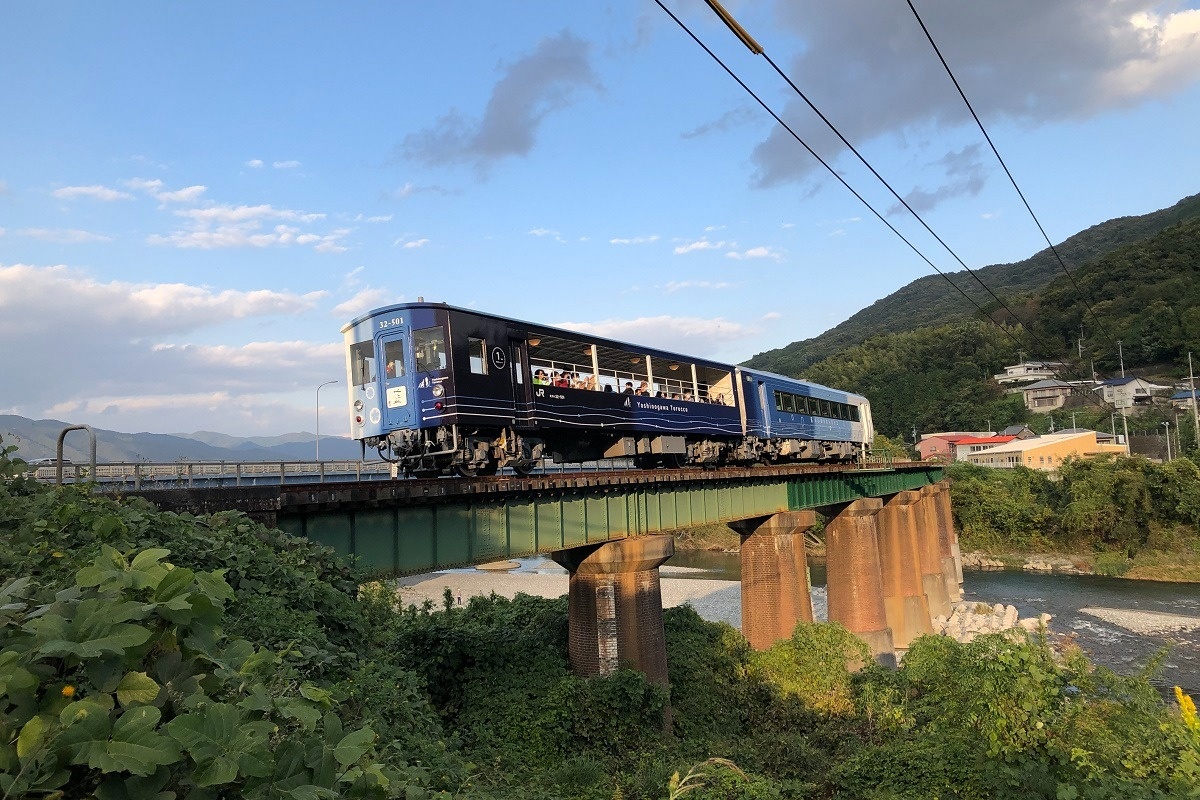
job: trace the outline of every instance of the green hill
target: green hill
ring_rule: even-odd
[[[1018,395],[1005,395],[990,377],[1018,359],[1019,350],[1038,358],[1078,361],[1077,339],[1082,321],[1085,330],[1083,363],[1074,363],[1062,378],[1069,380],[1090,374],[1092,360],[1100,374],[1115,375],[1118,368],[1115,340],[1122,341],[1126,371],[1167,380],[1185,375],[1188,351],[1200,354],[1200,217],[1189,218],[1138,242],[1114,250],[1073,271],[1075,283],[1064,276],[1051,282],[1045,290],[1026,297],[1018,312],[1033,325],[1031,331],[968,319],[948,324],[878,335],[805,368],[805,378],[865,394],[871,400],[878,430],[888,436],[910,438],[914,426],[919,432],[996,428],[1031,418]],[[1094,322],[1074,283],[1088,295],[1103,327]],[[1107,411],[1090,402],[1084,412],[1107,418]]]
[[[919,279],[867,307],[821,335],[756,355],[745,363],[749,366],[790,375],[798,375],[812,364],[881,334],[895,333],[977,317],[979,312],[938,274]],[[1089,263],[1115,250],[1142,242],[1183,221],[1200,219],[1200,193],[1184,199],[1172,206],[1146,215],[1116,218],[1089,228],[1055,246],[1073,275]],[[973,271],[1020,315],[1025,313],[1016,305],[1022,296],[1038,292],[1064,276],[1055,255],[1048,248],[1021,262],[988,266]],[[952,280],[985,309],[996,304],[966,271],[949,273]]]

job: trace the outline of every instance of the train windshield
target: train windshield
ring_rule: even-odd
[[[367,341],[354,344],[350,346],[351,377],[355,385],[363,386],[373,382],[376,377],[376,369],[375,350],[373,341]]]
[[[422,372],[447,369],[447,357],[445,343],[445,335],[441,326],[437,326],[413,331],[413,338],[416,370]]]

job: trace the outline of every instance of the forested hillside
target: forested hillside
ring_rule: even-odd
[[[745,363],[749,366],[785,374],[798,374],[810,365],[875,336],[912,330],[921,327],[977,317],[979,311],[941,276],[931,275],[917,280],[855,314],[845,321],[819,336],[756,355]],[[1141,216],[1116,218],[1089,228],[1056,245],[1056,249],[1073,274],[1089,263],[1115,250],[1142,242],[1183,221],[1200,219],[1200,193],[1184,199],[1172,207]],[[1017,297],[1038,292],[1064,275],[1054,255],[1048,248],[1021,262],[988,266],[974,270],[989,287],[1019,313],[1014,303]],[[952,272],[950,278],[985,309],[996,304],[966,272]]]
[[[1183,221],[1143,241],[1115,250],[1073,272],[1074,282],[1063,276],[1041,292],[1010,306],[1034,328],[1031,332],[1014,325],[1004,330],[988,321],[972,320],[878,336],[846,349],[802,371],[804,378],[864,394],[871,400],[879,432],[911,441],[911,431],[994,429],[1031,418],[1018,395],[1005,395],[989,378],[1023,354],[1028,357],[1073,360],[1067,380],[1089,376],[1093,359],[1100,374],[1115,375],[1118,369],[1116,339],[1123,343],[1125,369],[1167,380],[1185,375],[1188,351],[1200,354],[1200,218]],[[1074,284],[1085,292],[1104,328],[1096,324]],[[1077,337],[1083,324],[1083,362],[1078,361]],[[1094,416],[1108,418],[1105,409],[1093,409]]]

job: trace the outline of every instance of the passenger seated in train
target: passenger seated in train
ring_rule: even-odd
[[[649,384],[645,381],[641,381],[634,393],[640,396],[650,396],[650,391]]]
[[[630,395],[635,393],[634,387],[631,381],[626,381],[623,388],[622,393],[625,394]]]
[[[539,368],[535,373],[533,379],[533,383],[537,385],[549,385],[550,381],[545,371]]]

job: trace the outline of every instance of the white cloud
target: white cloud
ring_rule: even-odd
[[[300,166],[300,162],[295,160],[288,160],[286,161],[277,161],[273,162],[273,167],[276,169],[293,169]]]
[[[155,195],[155,198],[164,203],[174,203],[193,202],[199,199],[202,194],[207,190],[207,187],[200,185],[194,185],[182,189],[166,192],[161,192]]]
[[[89,185],[87,186],[73,186],[60,188],[52,192],[53,196],[60,199],[67,199],[88,198],[108,202],[133,199],[133,196],[127,193],[99,185]]]
[[[779,319],[783,317],[782,313],[778,312],[768,312],[761,317],[765,321],[770,320]]]
[[[560,232],[556,230],[543,228],[535,228],[527,232],[531,235],[539,237],[552,236],[556,238],[560,236]]]
[[[728,282],[698,281],[671,281],[666,284],[664,288],[667,293],[672,293],[686,289],[702,289],[719,290],[732,287],[734,284]]]
[[[675,247],[673,252],[677,255],[680,255],[698,251],[725,248],[727,245],[725,241],[715,242],[710,242],[705,238],[681,245]]]
[[[388,289],[368,287],[359,291],[353,296],[334,307],[331,311],[332,315],[340,318],[349,319],[372,309],[391,304],[402,302],[403,297],[398,297]]]
[[[418,249],[424,247],[430,243],[430,239],[426,238],[423,238],[406,242],[401,246],[405,249]]]
[[[252,159],[245,162],[244,163],[245,166],[256,169],[264,167],[264,162],[260,159]]]
[[[282,220],[306,225],[324,220],[326,215],[279,208],[266,204],[253,206],[224,204],[177,210],[173,213],[191,223],[188,229],[174,231],[168,234],[154,234],[146,238],[147,244],[202,249],[312,245],[319,252],[341,253],[348,249],[340,242],[350,233],[350,229],[337,229],[323,234],[302,230],[298,227],[281,223],[266,231],[262,223],[272,220]]]
[[[368,217],[366,221],[369,223],[381,223],[391,221],[393,217],[392,213],[387,215],[381,215]]]
[[[231,344],[212,340],[238,321],[291,317],[313,311],[325,292],[300,293],[271,289],[245,291],[177,283],[161,284],[97,280],[87,273],[65,267],[11,266],[0,266],[0,337],[7,345],[0,349],[0,406],[20,406],[29,413],[80,414],[79,421],[122,429],[121,423],[142,430],[179,430],[183,425],[165,421],[180,418],[190,400],[222,393],[231,397],[229,413],[251,393],[302,391],[343,372],[341,346],[332,327],[327,341],[240,342]],[[255,416],[262,430],[278,430],[293,423]],[[149,409],[162,402],[164,411],[157,417],[138,417],[139,409]],[[184,338],[204,329],[208,343],[188,344]],[[221,430],[231,429],[217,413],[209,424]],[[260,406],[245,400],[246,409]],[[278,399],[265,404],[278,407]]]
[[[95,242],[108,242],[114,239],[110,236],[72,229],[54,229],[29,228],[16,230],[15,234],[49,242],[73,244]]]
[[[634,245],[652,243],[658,241],[660,236],[656,234],[654,235],[629,238],[618,238],[610,239],[610,244],[617,245]]]
[[[747,260],[768,258],[777,261],[782,261],[782,255],[774,249],[764,246],[759,246],[740,252],[732,251],[726,254],[726,257],[735,260]]]

